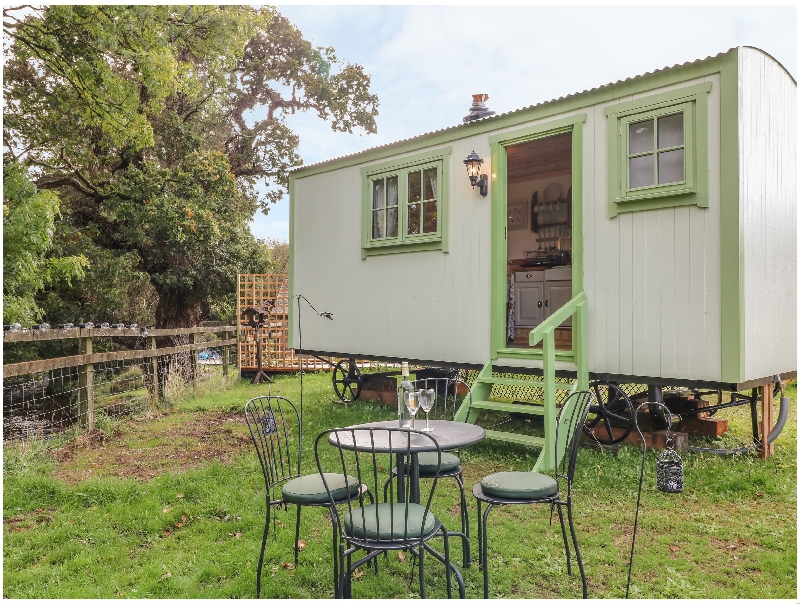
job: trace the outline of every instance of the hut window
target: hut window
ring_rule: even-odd
[[[605,110],[608,120],[609,218],[621,212],[643,210],[682,205],[708,206],[707,188],[708,98],[712,83],[703,83],[610,106]]]
[[[364,237],[362,243],[363,257],[379,253],[436,249],[446,251],[447,233],[444,219],[447,214],[447,179],[449,172],[450,147],[443,151],[418,155],[362,169],[364,181]]]

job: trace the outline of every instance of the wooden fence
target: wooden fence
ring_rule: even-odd
[[[219,326],[168,329],[86,328],[4,331],[3,346],[20,343],[32,343],[50,340],[77,340],[79,354],[3,365],[4,393],[4,413],[5,409],[6,379],[22,376],[41,374],[58,370],[77,371],[78,385],[77,390],[78,418],[81,425],[92,431],[95,422],[94,411],[95,404],[94,371],[97,364],[113,362],[138,362],[147,377],[144,381],[151,396],[160,397],[163,393],[164,380],[168,377],[163,371],[159,371],[159,358],[182,354],[188,355],[190,368],[189,381],[196,384],[199,373],[199,351],[205,349],[219,349],[223,375],[227,377],[232,360],[232,352],[238,341],[236,326],[223,325]],[[97,338],[114,338],[115,343],[130,338],[135,339],[134,345],[145,344],[141,348],[103,352],[94,352],[94,344]],[[189,339],[187,344],[158,347],[158,340],[169,337],[173,339],[183,337]],[[202,334],[217,334],[215,339],[205,339]]]

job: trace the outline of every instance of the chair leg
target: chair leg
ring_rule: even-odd
[[[338,598],[339,571],[338,564],[338,527],[335,512],[330,508],[328,508],[331,518],[332,523],[333,559],[334,590],[334,598]]]
[[[576,533],[574,526],[571,501],[568,497],[567,508],[568,517],[572,539],[575,551],[582,582],[583,590],[583,598],[588,600],[588,589],[586,577],[578,545]]]
[[[258,565],[257,570],[257,598],[260,598],[261,582],[261,574],[265,552],[265,548],[269,530],[271,507],[267,501],[266,512],[265,525],[262,540]]]
[[[420,595],[422,599],[426,599],[427,595],[426,590],[424,579],[424,556],[425,548],[421,542],[418,553],[419,569]]]
[[[571,568],[571,558],[567,535],[566,531],[566,527],[564,521],[562,509],[560,504],[556,504],[557,507],[564,544],[567,562],[567,567],[568,575],[572,575]]]
[[[454,477],[458,484],[460,492],[461,500],[460,506],[461,510],[461,520],[462,532],[465,536],[462,540],[462,546],[463,562],[464,568],[469,568],[471,564],[471,556],[469,538],[469,521],[467,505],[462,475],[459,474]]]
[[[481,507],[481,503],[479,499],[476,499],[477,507],[477,521],[478,523],[477,528],[478,550],[479,560],[478,562],[480,567],[482,567],[484,563],[483,557],[482,538],[482,526]]]
[[[296,523],[295,537],[294,546],[294,563],[296,568],[298,563],[299,547],[300,517],[301,519],[301,508],[302,506],[298,504],[297,506]]]
[[[443,525],[441,529],[442,530],[444,545],[444,552],[446,572],[446,579],[447,595],[448,599],[452,599],[452,584],[450,560],[450,551],[448,534]]]
[[[484,593],[484,599],[489,599],[489,584],[488,561],[488,533],[487,529],[489,513],[493,506],[493,504],[489,503],[484,512],[482,526],[483,532],[481,542],[482,540],[483,551],[482,555],[483,563]]]

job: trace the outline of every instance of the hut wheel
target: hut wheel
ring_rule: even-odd
[[[333,387],[339,399],[342,403],[352,402],[358,399],[361,392],[363,381],[363,377],[359,369],[356,365],[354,359],[348,359],[346,360],[340,360],[334,367],[332,377]]]
[[[616,384],[605,382],[593,382],[590,386],[596,395],[595,404],[590,405],[588,415],[583,430],[586,435],[604,445],[619,443],[629,436],[634,426],[633,419],[633,408],[629,397]],[[616,432],[611,428],[617,428]]]

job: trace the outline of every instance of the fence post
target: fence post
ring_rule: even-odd
[[[223,375],[226,379],[228,376],[228,370],[230,351],[230,346],[227,345],[222,347],[222,351]],[[223,332],[223,339],[228,339],[229,332]]]
[[[197,379],[199,371],[198,362],[198,351],[193,348],[190,350],[191,358],[191,378],[192,384],[196,389],[197,383]],[[189,341],[191,345],[196,344],[197,340],[197,333],[193,332],[189,334]]]
[[[94,430],[95,423],[94,410],[93,364],[86,363],[80,366],[79,371],[78,408],[80,425],[90,431]],[[89,355],[93,354],[93,341],[91,337],[83,337],[79,339],[79,353],[83,355]]]
[[[150,359],[150,371],[152,375],[152,395],[156,400],[160,400],[163,391],[161,386],[161,382],[158,370],[158,359],[157,355],[153,355]],[[151,335],[149,346],[151,350],[156,350],[157,346],[156,337]]]

